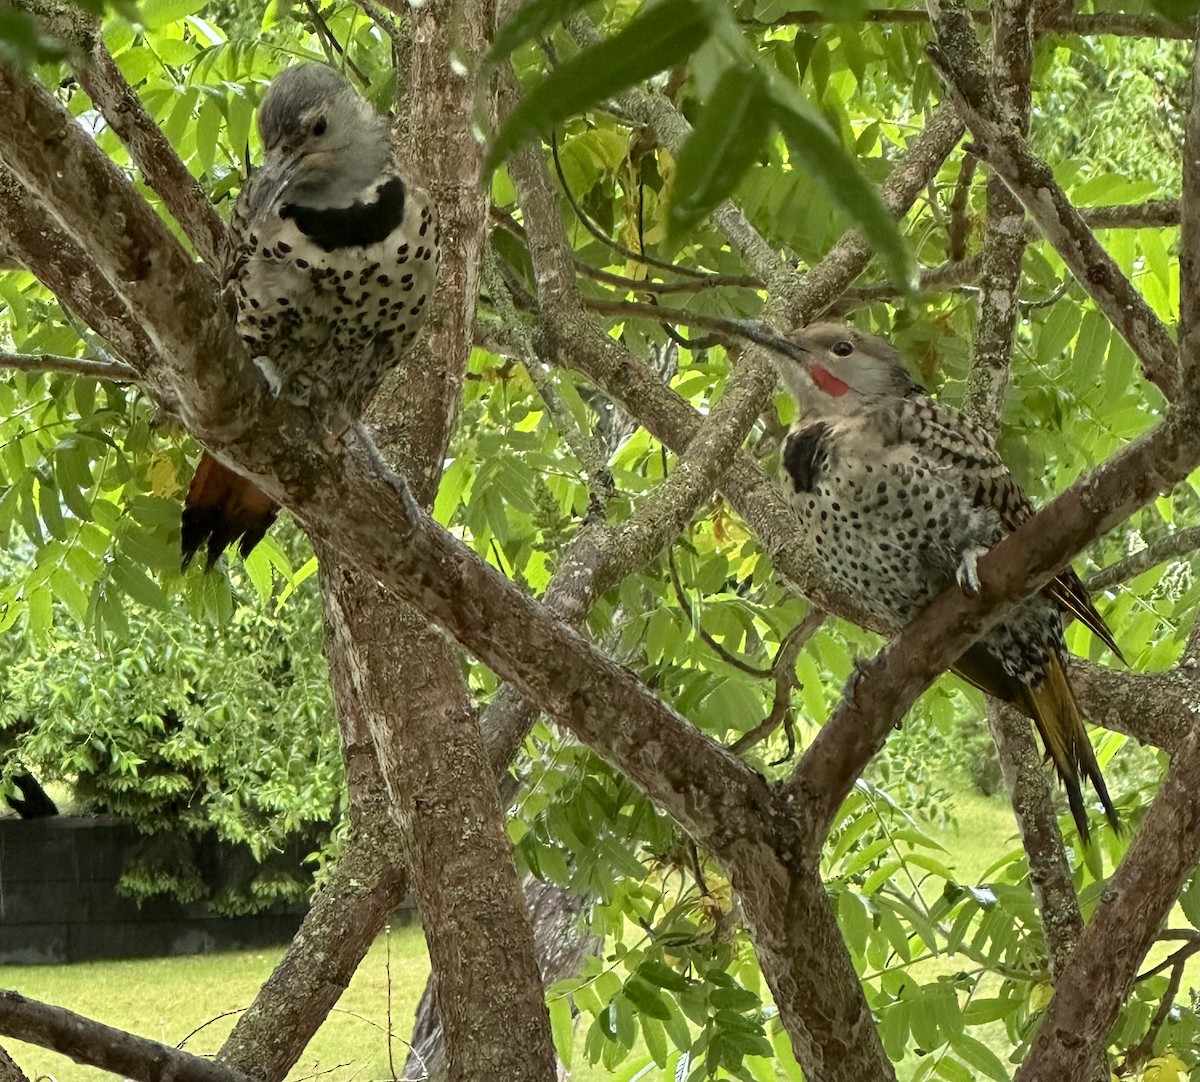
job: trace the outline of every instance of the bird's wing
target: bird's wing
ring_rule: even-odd
[[[964,470],[974,483],[968,494],[975,506],[994,508],[1007,530],[1013,531],[1033,516],[1035,509],[1002,460],[989,433],[982,427],[954,408],[922,395],[905,400],[907,408],[902,423],[927,447],[934,459]],[[1063,610],[1079,620],[1121,660],[1125,660],[1106,623],[1095,607],[1077,574],[1069,567],[1045,586],[1045,591]]]

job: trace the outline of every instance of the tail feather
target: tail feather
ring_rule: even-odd
[[[210,569],[228,545],[240,538],[239,551],[246,557],[263,537],[277,516],[279,506],[250,482],[205,453],[198,466],[188,491],[181,523],[182,566],[186,568],[202,546],[206,548],[206,567]]]
[[[1055,654],[1047,665],[1044,676],[1034,684],[1025,686],[1025,702],[1019,703],[1034,720],[1049,756],[1066,790],[1073,818],[1085,843],[1089,837],[1087,813],[1081,789],[1081,778],[1086,777],[1099,797],[1109,822],[1115,830],[1119,828],[1119,822],[1090,742],[1080,709],[1069,681],[1062,656]]]

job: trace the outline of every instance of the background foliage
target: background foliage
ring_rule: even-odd
[[[17,374],[0,386],[0,631],[6,678],[0,701],[6,765],[69,781],[79,808],[127,815],[159,840],[126,878],[139,897],[163,890],[238,912],[306,889],[274,859],[289,848],[326,855],[344,792],[322,656],[312,551],[286,523],[245,562],[232,554],[212,573],[178,571],[178,506],[198,449],[159,421],[138,388],[73,376]],[[857,176],[882,180],[936,98],[921,27],[787,18],[802,9],[848,17],[859,5],[667,0],[653,7],[608,0],[586,8],[604,33],[646,48],[589,55],[559,25],[578,4],[538,4],[501,45],[531,92],[500,141],[492,194],[499,217],[521,220],[502,154],[519,136],[555,128],[567,217],[581,263],[622,278],[586,282],[593,301],[639,299],[648,278],[672,284],[662,302],[702,317],[755,317],[765,299],[705,212],[730,191],[767,241],[800,265],[816,262],[847,226],[846,207],[865,219],[886,258],[868,273],[881,284],[948,260],[946,220],[963,159],[955,154],[903,224],[901,247]],[[956,789],[997,785],[979,694],[945,677],[924,698],[845,805],[823,858],[827,882],[888,1051],[909,1078],[1009,1078],[1047,998],[1049,970],[1023,856],[1016,849],[969,882],[938,844],[936,830],[956,816]],[[692,1077],[800,1078],[721,872],[631,786],[587,750],[542,724],[523,747],[509,831],[528,870],[590,897],[586,921],[606,942],[590,969],[550,991],[559,1052],[569,1060],[573,1012],[587,1031],[583,1055],[613,1071],[688,1057]],[[596,495],[574,449],[580,434],[599,445],[616,490],[605,513],[619,521],[673,469],[673,457],[575,374],[537,372],[481,348],[472,358],[459,426],[434,513],[504,572],[539,593]],[[214,201],[226,208],[258,146],[251,118],[266,81],[289,62],[330,57],[383,109],[396,95],[388,17],[348,4],[247,6],[228,0],[143,0],[136,20],[109,15],[104,37],[120,68]],[[590,631],[701,729],[728,742],[753,729],[773,707],[772,659],[809,606],[781,584],[757,540],[718,499],[672,547],[678,590],[665,555],[606,595],[590,615]],[[1017,357],[999,441],[1006,458],[1035,500],[1042,502],[1149,427],[1164,402],[1047,245],[1033,244],[1025,257]],[[1049,36],[1037,50],[1034,140],[1075,202],[1088,206],[1176,196],[1186,47],[1153,40]],[[972,288],[879,300],[854,315],[859,325],[889,334],[942,399],[961,399],[975,314]],[[1177,657],[1200,596],[1191,558],[1156,567],[1098,600],[1133,669],[1162,670]],[[718,399],[733,359],[696,328],[677,344],[655,320],[597,316],[701,411]],[[0,334],[11,351],[104,358],[99,344],[26,272],[0,272]],[[831,619],[801,651],[791,706],[802,745],[827,716],[858,654],[874,649],[875,637]],[[1108,230],[1101,239],[1165,321],[1177,316],[1177,229]],[[666,87],[697,133],[678,160],[597,101],[651,74]],[[1197,520],[1197,479],[1096,544],[1079,566],[1085,574]],[[1163,769],[1158,757],[1106,732],[1096,739],[1124,820],[1134,827]],[[215,892],[188,872],[188,840],[212,831],[259,862]],[[1159,1065],[1200,1061],[1195,1002],[1177,1002],[1151,1042]],[[1115,1063],[1144,1037],[1169,979],[1164,972],[1138,983],[1111,1041]],[[1098,847],[1072,853],[1086,917],[1127,840],[1097,825]],[[497,229],[494,245],[518,299],[533,288],[518,229]],[[51,54],[37,70],[85,124],[98,127],[90,102]],[[752,436],[752,449],[769,469],[792,408],[780,395]],[[699,289],[630,255],[641,251],[741,282]],[[777,733],[747,753],[767,775],[780,773],[787,741]],[[984,171],[969,188],[970,251],[978,250]],[[1200,931],[1200,877],[1192,877],[1178,919]],[[114,134],[100,127],[95,138],[123,168],[130,164]],[[497,685],[489,671],[471,666],[472,686],[486,699]],[[1070,647],[1099,661],[1097,644],[1073,627]],[[647,36],[668,23],[695,33]],[[500,331],[510,316],[485,310]]]

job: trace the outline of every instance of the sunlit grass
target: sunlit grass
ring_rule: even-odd
[[[161,959],[82,963],[59,966],[0,966],[0,985],[39,1000],[60,1005],[97,1020],[174,1046],[186,1038],[185,1049],[200,1054],[214,1053],[282,955],[283,948]],[[318,1075],[328,1082],[390,1078],[386,1036],[390,960],[391,1015],[398,1034],[407,1036],[429,970],[423,937],[417,927],[395,927],[374,944],[333,1013],[329,1017],[288,1079],[297,1080]],[[42,1074],[61,1082],[100,1082],[114,1077],[95,1068],[81,1066],[55,1053],[7,1039],[2,1043],[32,1081]],[[402,1074],[407,1048],[397,1040],[393,1051],[397,1075]]]

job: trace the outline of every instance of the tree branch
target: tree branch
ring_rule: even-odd
[[[88,1064],[140,1082],[252,1082],[247,1076],[212,1061],[122,1031],[61,1008],[28,999],[13,991],[0,991],[0,1033],[62,1053],[76,1062]]]
[[[1200,35],[1193,44],[1191,99],[1186,121],[1182,165],[1181,228],[1179,250],[1180,330],[1180,363],[1184,380],[1190,394],[1200,394],[1200,250],[1200,165],[1200,50]]]
[[[1200,858],[1200,728],[1193,728],[1173,755],[1167,778],[1124,859],[1107,883],[1095,913],[1080,938],[1077,948],[1061,975],[1039,1031],[1013,1082],[1041,1082],[1082,1077],[1088,1065],[1103,1053],[1108,1033],[1136,978],[1139,966],[1153,943],[1186,878]]]
[[[94,360],[85,358],[56,356],[47,354],[19,354],[0,351],[0,368],[33,373],[46,373],[55,372],[125,383],[137,381],[138,376],[133,368],[120,362]]]
[[[100,273],[85,250],[66,234],[41,201],[34,196],[0,163],[0,245],[27,267],[31,268],[65,308],[69,309],[105,338],[114,351],[139,372],[156,363],[157,350],[132,317],[124,300]]]
[[[1002,177],[1078,280],[1140,359],[1145,375],[1171,399],[1178,392],[1178,351],[1166,328],[1101,245],[1054,178],[1049,166],[1033,154],[1025,140],[1007,123],[987,81],[984,64],[969,14],[960,0],[928,0],[938,40],[926,49],[958,110],[974,136],[976,152]]]
[[[0,1047],[0,1082],[29,1082],[28,1078],[7,1052]]]
[[[18,4],[35,16],[51,35],[73,43],[84,55],[84,61],[75,65],[75,75],[109,126],[125,146],[131,158],[207,264],[215,268],[222,262],[227,229],[203,188],[196,181],[124,77],[103,42],[98,20],[92,19],[77,8],[65,6],[53,0],[18,0]]]
[[[1126,582],[1159,565],[1190,555],[1200,548],[1200,527],[1189,527],[1171,533],[1154,541],[1122,560],[1092,574],[1086,581],[1087,588],[1091,591],[1103,590]]]
[[[1193,35],[1190,23],[1178,23],[1160,18],[1119,13],[1079,14],[1057,12],[1038,21],[1036,28],[1040,34],[1049,32],[1085,36],[1111,36],[1186,39]],[[850,20],[885,24],[922,25],[929,23],[929,13],[914,9],[871,9]],[[799,11],[786,13],[769,21],[768,25],[821,25],[831,21],[826,11]],[[992,12],[985,8],[971,10],[970,14],[977,24],[985,25],[992,20]]]

